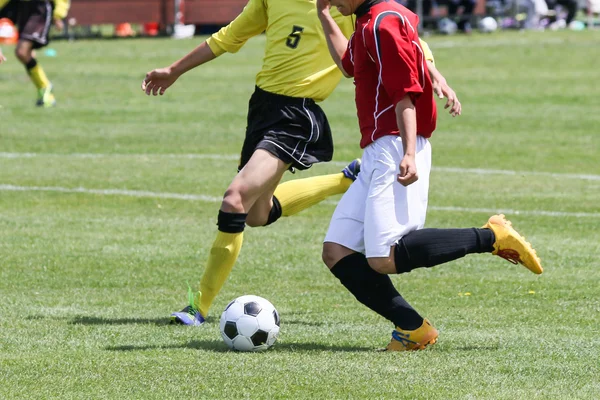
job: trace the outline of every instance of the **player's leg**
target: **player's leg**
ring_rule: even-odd
[[[235,177],[225,193],[218,217],[218,232],[210,250],[208,259],[199,286],[200,290],[193,294],[193,300],[190,305],[180,312],[173,313],[171,317],[172,323],[188,325],[199,325],[203,323],[214,300],[226,281],[237,259],[243,243],[243,232],[245,228],[248,214],[256,202],[265,193],[273,190],[289,166],[272,154],[265,150],[257,149],[248,162]]]
[[[483,228],[447,229],[422,229],[425,222],[427,204],[431,150],[427,140],[420,137],[417,140],[417,151],[416,162],[420,180],[406,187],[397,183],[395,165],[401,160],[403,152],[400,141],[394,141],[384,138],[378,141],[378,145],[396,145],[397,149],[389,149],[389,158],[395,157],[387,174],[376,174],[373,185],[378,196],[369,196],[366,210],[365,239],[366,254],[373,269],[380,273],[387,274],[404,273],[420,267],[431,267],[452,261],[474,253],[491,253],[520,263],[535,273],[541,273],[542,269],[536,253],[520,234],[513,229],[510,223],[501,216],[493,216]]]
[[[288,105],[286,112],[296,115],[297,123],[302,129],[294,129],[286,128],[278,138],[282,142],[281,157],[287,155],[293,162],[294,167],[301,170],[309,168],[312,164],[331,160],[333,152],[333,143],[330,127],[325,113],[314,101],[306,99],[301,102],[293,103]],[[355,179],[360,170],[360,160],[353,160],[341,173],[293,180],[280,184],[275,191],[274,195],[281,208],[282,216],[291,216],[322,201],[330,196],[344,193]]]
[[[49,107],[54,106],[56,102],[52,90],[52,85],[45,73],[42,67],[32,55],[34,49],[42,48],[48,44],[48,36],[52,18],[52,3],[50,1],[20,2],[18,11],[19,41],[16,47],[15,53],[17,57],[25,67],[31,80],[38,92],[38,99],[35,105]]]
[[[369,222],[364,218],[367,214],[368,199],[372,194],[373,183],[371,177],[381,174],[381,168],[376,161],[378,149],[367,148],[363,157],[363,172],[340,201],[333,215],[323,248],[323,260],[337,278],[360,302],[390,321],[397,327],[394,336],[409,335],[410,339],[395,342],[404,344],[402,350],[410,350],[423,348],[437,339],[437,332],[428,321],[423,319],[397,291],[388,276],[374,271],[370,266],[364,254],[365,248],[365,227]],[[393,350],[400,350],[391,345]]]
[[[297,214],[297,213],[315,205],[331,196],[341,194],[346,192],[360,171],[360,159],[356,159],[343,169],[341,173],[335,174],[316,176],[308,178],[291,180],[280,184],[275,191],[274,195],[280,203],[282,212],[282,216],[286,217]]]

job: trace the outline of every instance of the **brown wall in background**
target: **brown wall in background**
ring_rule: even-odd
[[[174,23],[174,0],[72,0],[69,17],[74,17],[79,25],[111,24],[124,23],[139,23],[158,22],[164,25]],[[185,0],[185,24],[226,25],[242,11],[248,0]],[[475,14],[482,14],[485,10],[485,0],[478,0]],[[445,14],[442,9],[441,15]]]

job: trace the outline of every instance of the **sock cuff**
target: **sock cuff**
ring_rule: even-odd
[[[353,253],[338,261],[330,270],[332,274],[340,280],[345,277],[352,273],[350,267],[351,267],[357,264],[363,259],[365,258],[364,254],[360,253]]]
[[[240,233],[244,231],[246,219],[248,214],[246,213],[231,213],[225,212],[220,210],[218,216],[218,221],[217,223],[219,231],[227,233]]]
[[[37,60],[35,58],[31,58],[31,59],[25,66],[28,71],[29,71],[37,66]]]
[[[265,225],[266,226],[271,224],[277,220],[282,216],[282,208],[280,203],[276,196],[272,196],[273,205],[269,213],[268,219]]]

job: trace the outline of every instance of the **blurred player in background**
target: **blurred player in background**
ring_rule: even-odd
[[[190,294],[190,305],[170,316],[173,323],[198,326],[204,322],[212,302],[223,286],[235,263],[242,245],[245,226],[263,226],[271,224],[282,216],[294,215],[332,195],[344,193],[355,179],[360,167],[358,160],[351,163],[341,173],[289,181],[279,185],[284,172],[291,168],[302,170],[309,168],[315,163],[330,161],[333,153],[333,143],[327,118],[317,103],[330,95],[341,79],[341,74],[328,53],[327,46],[316,12],[315,1],[250,0],[240,15],[232,22],[184,57],[167,68],[157,69],[147,73],[141,88],[149,95],[162,95],[182,74],[227,52],[235,53],[251,38],[265,31],[267,39],[262,69],[256,77],[256,87],[249,103],[246,133],[237,174],[226,191],[219,211],[217,236],[211,248],[198,292]],[[333,17],[344,37],[349,37],[353,31],[353,20],[334,12]],[[441,85],[450,92],[444,81]]]
[[[41,66],[33,56],[33,50],[45,47],[49,42],[49,31],[53,20],[58,29],[62,30],[64,26],[62,20],[67,16],[70,4],[69,0],[0,0],[0,11],[6,8],[15,10],[16,16],[12,18],[18,27],[19,37],[15,52],[16,56],[25,67],[30,78],[38,91],[37,106],[46,107],[51,107],[55,105],[56,101],[52,91],[52,85]]]
[[[332,57],[345,76],[354,78],[356,107],[362,137],[359,145],[363,150],[361,174],[341,199],[333,215],[323,245],[323,261],[346,288],[363,304],[394,323],[395,327],[387,351],[418,350],[436,342],[439,333],[428,320],[421,317],[396,290],[388,275],[406,273],[418,268],[436,266],[475,253],[492,253],[515,263],[520,263],[536,274],[542,274],[541,263],[534,250],[502,215],[492,216],[482,228],[452,229],[423,229],[428,202],[429,176],[431,168],[431,147],[428,139],[436,128],[437,114],[432,82],[425,72],[425,51],[420,44],[417,31],[418,17],[402,5],[383,0],[317,0],[321,20]],[[329,14],[330,4],[344,15],[356,14],[356,30],[362,35],[347,41]]]

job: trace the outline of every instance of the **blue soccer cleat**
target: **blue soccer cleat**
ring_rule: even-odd
[[[351,162],[341,171],[344,175],[347,178],[353,180],[351,181],[355,181],[360,171],[361,164],[361,160],[360,159],[356,159]]]
[[[183,311],[172,313],[171,318],[170,324],[184,325],[193,326],[200,326],[205,322],[205,318],[200,314],[200,312],[190,305],[189,305],[182,310]]]

